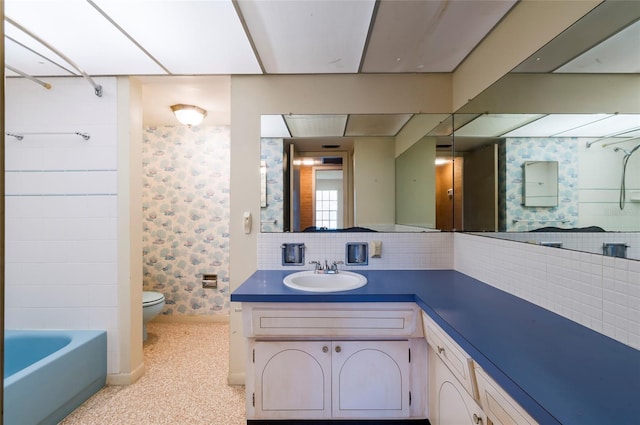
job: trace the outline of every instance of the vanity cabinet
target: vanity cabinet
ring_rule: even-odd
[[[433,425],[489,424],[496,425],[535,425],[536,423],[486,372],[427,315],[423,311],[422,315],[425,337],[429,345],[429,402],[430,420]]]
[[[303,304],[249,303],[243,305],[244,330],[248,343],[246,386],[247,398],[247,420],[271,419],[401,419],[426,418],[426,346],[419,320],[419,309],[414,303],[383,303]]]
[[[423,312],[422,317],[424,328],[425,337],[429,345],[440,359],[450,370],[471,397],[478,399],[477,394],[473,363],[472,358],[444,332],[427,314]]]
[[[487,424],[486,416],[482,409],[478,404],[469,394],[466,389],[447,366],[433,348],[429,346],[429,401],[430,421],[432,425],[466,425]]]
[[[278,418],[324,419],[333,418],[405,418],[409,416],[409,341],[342,341],[256,341],[253,349],[255,353],[255,393],[252,397],[257,417],[273,419]]]
[[[425,337],[429,345],[428,355],[429,373],[429,404],[430,420],[433,425],[450,425],[487,424],[486,416],[477,401],[477,390],[474,372],[474,363],[470,356],[460,347],[423,311],[422,315]]]
[[[537,423],[534,419],[529,416],[514,400],[510,398],[494,380],[488,376],[482,368],[476,365],[475,370],[478,386],[480,401],[484,410],[494,425],[533,425]]]

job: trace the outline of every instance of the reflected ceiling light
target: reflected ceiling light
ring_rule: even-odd
[[[452,160],[447,158],[436,158],[435,161],[435,165],[442,165],[447,164],[452,162]]]
[[[193,105],[179,104],[170,106],[172,110],[179,122],[190,127],[192,126],[199,125],[207,115],[207,111],[197,106]]]

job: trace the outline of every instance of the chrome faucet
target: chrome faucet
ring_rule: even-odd
[[[325,260],[324,265],[319,261],[310,261],[309,264],[314,264],[315,268],[314,267],[314,272],[320,274],[336,274],[339,272],[338,265],[345,263],[342,261],[334,261],[329,265],[327,260]]]

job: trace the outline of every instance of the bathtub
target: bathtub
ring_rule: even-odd
[[[19,331],[5,330],[4,373],[4,425],[56,424],[106,384],[107,352],[107,336],[105,331]]]

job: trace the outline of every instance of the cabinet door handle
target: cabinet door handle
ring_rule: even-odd
[[[338,353],[342,352],[341,351],[341,347],[340,346],[336,346],[335,348],[335,352]]]
[[[444,347],[437,346],[438,352],[440,354],[444,353],[445,349]]]
[[[323,353],[327,353],[329,350],[327,346],[323,346],[322,351]]]
[[[483,419],[480,417],[475,413],[473,415],[473,419],[475,424],[479,424],[483,422]]]

